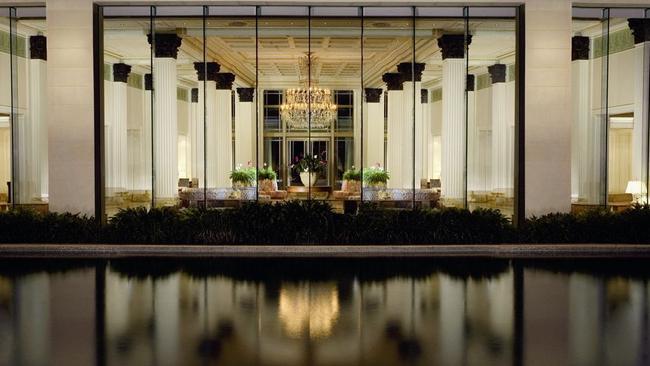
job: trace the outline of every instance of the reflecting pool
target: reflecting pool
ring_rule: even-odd
[[[502,261],[483,259],[407,260],[203,260],[183,261],[131,259],[114,261],[0,261],[0,365],[479,365],[650,365],[649,270],[643,261]]]

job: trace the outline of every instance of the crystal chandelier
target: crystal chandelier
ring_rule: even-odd
[[[303,87],[294,89],[285,90],[284,103],[280,106],[281,118],[286,121],[289,127],[295,129],[328,129],[336,116],[337,107],[333,102],[332,94],[330,89],[324,89],[317,87],[318,80],[312,75],[311,79],[309,78],[310,70],[314,70],[316,58],[309,53],[299,60],[299,66],[300,72],[299,79]]]

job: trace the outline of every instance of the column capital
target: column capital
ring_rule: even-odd
[[[636,44],[645,42],[650,41],[650,18],[629,18],[628,21],[628,26],[632,31],[634,38],[634,43]]]
[[[153,85],[152,74],[150,73],[148,73],[144,75],[144,86],[145,90],[149,90],[149,91],[153,90]]]
[[[178,50],[181,45],[182,41],[181,37],[174,33],[156,33],[155,37],[154,56],[158,58],[177,58]],[[150,44],[152,43],[152,35],[148,33],[147,39]]]
[[[364,90],[366,103],[379,103],[383,90],[379,88],[365,88]]]
[[[29,36],[30,52],[30,59],[40,59],[46,61],[47,57],[46,37],[42,35]]]
[[[505,82],[506,78],[506,65],[504,64],[493,64],[495,65],[488,66],[488,72],[489,72],[492,83],[493,84]]]
[[[237,88],[236,90],[238,94],[240,103],[241,102],[253,102],[254,95],[255,89],[253,88]]]
[[[194,103],[198,103],[198,97],[199,93],[198,92],[198,88],[192,88],[191,91],[191,102]]]
[[[231,73],[217,73],[215,77],[216,77],[215,81],[217,82],[216,89],[225,89],[229,90],[232,89],[232,86],[235,79],[235,75]]]
[[[583,36],[573,36],[572,39],[572,61],[579,60],[588,60],[589,58],[590,45],[590,41],[589,37]]]
[[[475,75],[473,74],[467,74],[466,86],[466,90],[469,92],[470,91],[475,91]]]
[[[128,77],[131,70],[131,66],[123,63],[116,63],[112,65],[113,71],[113,81],[116,82],[120,82],[127,83]]]
[[[421,89],[421,103],[424,104],[428,103],[429,99],[429,96],[428,89]]]
[[[397,69],[402,76],[403,81],[414,81],[416,82],[421,81],[422,73],[425,68],[425,63],[414,63],[412,68],[411,62],[405,62],[398,64]]]
[[[386,84],[389,91],[398,90],[403,90],[403,77],[401,73],[385,73],[382,77],[382,82],[383,80]]]
[[[207,63],[199,62],[194,62],[194,69],[196,70],[198,79],[200,81],[206,81],[206,80],[212,81],[216,81],[216,75],[220,69],[220,65],[216,62],[205,62]],[[207,74],[206,71],[206,67],[207,69]],[[207,75],[207,79],[206,78]]]
[[[472,35],[467,35],[467,37],[463,34],[445,34],[437,39],[438,46],[441,50],[443,60],[448,58],[461,59],[465,57],[465,38],[467,41],[467,47],[471,43]]]

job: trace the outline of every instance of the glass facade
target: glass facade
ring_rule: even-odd
[[[0,7],[0,211],[17,205],[37,209],[47,210],[48,194],[48,171],[47,126],[45,118],[45,110],[47,103],[46,87],[47,79],[46,61],[47,63],[45,7]]]
[[[121,208],[138,206],[229,207],[246,200],[323,199],[342,211],[346,201],[369,201],[385,207],[405,208],[439,206],[499,208],[508,216],[513,214],[515,100],[516,8],[440,7],[436,8],[402,7],[201,6],[107,7],[103,7],[104,131],[105,213],[110,216]]]
[[[650,12],[644,8],[573,8],[572,69],[573,110],[572,141],[572,199],[574,210],[592,206],[610,206],[615,209],[628,207],[633,203],[648,203],[648,139],[648,121],[650,39],[647,35],[650,28]]]

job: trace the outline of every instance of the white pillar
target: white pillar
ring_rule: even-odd
[[[402,144],[404,152],[402,156],[402,162],[404,179],[402,183],[402,188],[419,188],[422,175],[422,143],[421,139],[415,139],[415,136],[421,136],[422,128],[421,89],[421,79],[422,73],[425,67],[425,63],[417,63],[405,62],[398,65],[398,70],[402,76],[403,82],[403,91],[404,123]]]
[[[480,163],[480,153],[479,130],[476,121],[476,117],[475,76],[469,73],[466,80],[467,100],[467,158],[467,184],[468,196],[470,193],[480,191],[480,176],[481,172]]]
[[[506,66],[503,64],[496,64],[488,67],[492,83],[492,173],[492,192],[503,195],[505,197],[513,197],[513,190],[514,178],[511,174],[511,168],[510,164],[513,160],[514,146],[511,140],[510,127],[508,122],[507,99],[506,86],[505,82],[506,78]]]
[[[105,155],[106,163],[106,194],[110,196],[127,191],[128,183],[128,143],[127,120],[128,116],[127,105],[127,80],[132,66],[121,63],[117,63],[112,65],[113,75],[113,82],[109,84],[112,89],[112,104],[110,109],[105,112],[110,115],[109,126],[110,134],[105,144],[110,145],[110,153]]]
[[[352,166],[358,167],[364,163],[361,160],[361,146],[360,141],[362,141],[361,126],[361,114],[363,101],[362,100],[362,90],[358,89],[353,89],[353,159]]]
[[[421,89],[421,104],[420,102],[422,121],[422,126],[420,132],[416,131],[416,139],[419,139],[420,146],[419,149],[419,154],[421,161],[420,165],[422,178],[428,181],[432,178],[430,173],[429,164],[429,148],[431,141],[431,114],[429,106],[429,89]]]
[[[219,64],[215,62],[195,62],[194,65],[199,82],[198,93],[198,105],[196,108],[197,113],[195,133],[196,146],[192,140],[192,157],[193,165],[196,169],[194,176],[198,178],[199,182],[199,187],[215,187],[215,180],[210,177],[210,172],[213,168],[216,160],[214,152],[216,148],[215,143],[214,136],[217,117],[217,75],[220,68]],[[204,176],[204,164],[207,164],[208,176],[207,183]],[[207,141],[207,147],[204,147],[205,138]],[[207,70],[203,69],[207,66]]]
[[[207,166],[207,183],[208,187],[218,187],[220,188],[231,187],[231,183],[229,177],[230,173],[233,169],[232,126],[232,85],[236,75],[229,73],[218,73],[216,87],[216,108],[214,125],[210,125],[209,120],[206,127],[207,139],[208,142],[206,148],[208,153],[206,162]]]
[[[202,185],[205,183],[203,179],[203,124],[201,111],[203,107],[199,105],[199,88],[191,88],[191,102],[189,110],[190,115],[189,120],[190,142],[190,172],[191,178],[195,178],[199,179],[199,184]],[[203,83],[199,83],[200,88],[203,88]]]
[[[448,205],[463,205],[465,199],[466,171],[465,173],[466,154],[465,92],[466,76],[465,51],[465,35],[442,35],[438,40],[438,45],[442,51],[442,92],[443,96],[442,103],[442,155],[441,178],[441,196]]]
[[[152,187],[152,166],[153,162],[152,149],[152,127],[153,123],[152,118],[152,96],[153,82],[151,74],[144,74],[144,80],[143,107],[143,120],[141,137],[142,141],[140,145],[143,161],[141,165],[142,171],[139,175],[137,190],[151,193]]]
[[[365,103],[363,103],[364,113],[364,161],[362,164],[364,168],[368,168],[377,164],[382,164],[384,157],[384,106],[382,97],[383,93],[383,89],[365,88]]]
[[[29,86],[29,102],[30,124],[32,127],[32,143],[33,159],[29,160],[34,180],[34,198],[38,200],[46,200],[48,196],[48,150],[47,127],[45,117],[45,111],[47,104],[47,95],[46,86],[47,82],[46,47],[46,36],[30,36]]]
[[[182,39],[175,34],[156,34],[153,65],[154,120],[153,127],[153,138],[154,198],[156,206],[175,204],[177,195],[178,183],[178,152],[177,79],[177,63],[176,58]]]
[[[650,98],[648,77],[650,77],[650,19],[629,19],[628,24],[633,33],[635,45],[634,52],[635,64],[633,73],[634,77],[634,121],[632,135],[632,180],[640,180],[647,184],[648,178],[647,174],[649,153],[648,148],[648,128],[649,108],[648,101]]]
[[[572,80],[573,114],[571,144],[571,178],[572,198],[580,202],[598,203],[599,190],[593,182],[597,182],[601,179],[595,168],[594,160],[600,160],[599,150],[596,144],[590,142],[593,134],[597,127],[592,120],[592,109],[590,93],[591,89],[590,79],[591,75],[589,56],[589,37],[574,36],[572,40]]]
[[[388,183],[388,188],[401,188],[405,182],[404,173],[406,170],[402,165],[402,156],[406,153],[403,143],[403,138],[405,126],[405,118],[403,108],[403,83],[401,74],[397,73],[387,73],[383,75],[383,80],[387,85],[388,110],[387,153],[386,165],[385,169],[389,172],[390,176]]]
[[[254,94],[255,88],[237,88],[238,100],[235,105],[236,108],[235,113],[235,163],[245,165],[249,162],[254,166],[256,166],[255,154],[256,150],[256,134],[255,136],[256,126]]]

